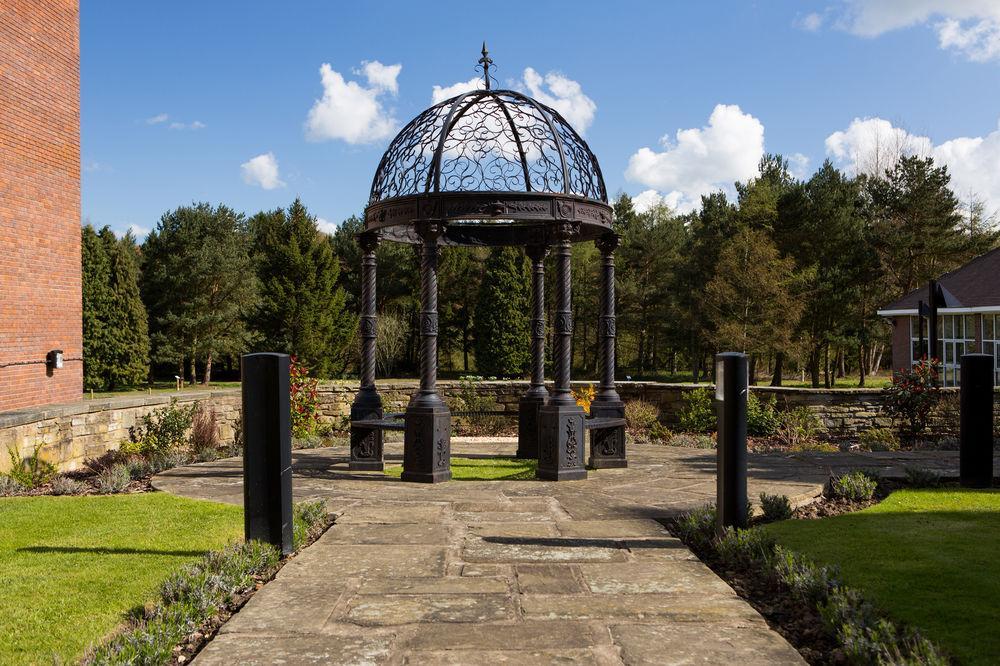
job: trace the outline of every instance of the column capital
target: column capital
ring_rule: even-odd
[[[375,251],[379,243],[379,235],[375,232],[362,232],[357,235],[358,242],[363,252],[370,253]]]
[[[525,247],[525,254],[533,261],[537,261],[544,260],[549,253],[550,249],[547,244],[530,244]]]
[[[619,247],[620,241],[620,236],[614,232],[608,232],[596,239],[595,244],[601,253],[606,256],[612,254]]]
[[[573,237],[578,234],[580,225],[579,222],[574,222],[567,221],[560,222],[552,226],[551,231],[551,237],[556,242],[562,242],[571,241]]]
[[[426,220],[415,223],[414,227],[417,233],[425,243],[435,242],[440,236],[444,234],[445,227],[445,223],[435,220]]]

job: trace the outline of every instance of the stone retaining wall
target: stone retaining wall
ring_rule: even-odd
[[[167,405],[175,398],[182,404],[207,400],[215,409],[220,427],[220,442],[231,443],[240,408],[240,391],[234,388],[214,391],[196,391],[84,401],[79,403],[0,413],[0,472],[9,468],[8,449],[15,447],[23,457],[31,456],[38,445],[42,456],[65,470],[78,469],[86,459],[117,448],[128,436],[128,429],[144,414]],[[765,400],[773,396],[779,410],[805,407],[817,414],[831,437],[841,439],[855,438],[859,432],[874,427],[890,427],[892,423],[882,410],[882,391],[870,389],[808,389],[773,387],[752,387],[752,391]],[[685,398],[691,391],[709,388],[706,384],[665,384],[650,382],[620,382],[617,389],[624,400],[643,400],[659,407],[662,422],[669,427],[677,425]],[[357,382],[321,382],[318,393],[322,418],[336,429],[346,428]],[[483,381],[476,386],[477,395],[488,396],[492,408],[516,414],[519,398],[529,386],[525,381]],[[933,434],[951,436],[958,435],[958,389],[944,389],[945,398],[931,420],[930,429]],[[403,411],[410,397],[419,387],[415,380],[379,384],[387,413]],[[453,403],[466,389],[458,382],[444,381],[437,386],[445,399]],[[996,421],[1000,426],[1000,401],[995,401]],[[587,381],[573,384],[582,387]]]
[[[216,411],[221,444],[233,442],[234,426],[240,411],[240,389],[227,389],[217,391],[192,391],[90,400],[64,405],[58,405],[0,413],[0,473],[10,468],[10,450],[15,447],[23,459],[32,456],[37,446],[41,457],[57,465],[62,472],[81,468],[85,460],[119,448],[121,442],[127,440],[129,428],[142,416],[156,409],[168,406],[173,398],[182,406],[198,401],[208,401]]]

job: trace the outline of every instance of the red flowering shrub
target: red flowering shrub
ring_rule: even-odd
[[[298,362],[296,357],[292,355],[290,367],[290,392],[292,436],[298,438],[303,438],[317,433],[320,426],[320,414],[318,402],[317,388],[318,382],[315,378],[310,378],[306,366]]]
[[[885,408],[895,421],[899,421],[905,434],[916,436],[926,428],[930,413],[941,399],[941,394],[938,379],[938,360],[934,359],[928,360],[926,358],[921,360],[910,369],[898,371],[894,374],[891,385],[885,389]]]

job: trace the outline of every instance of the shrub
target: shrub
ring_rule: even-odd
[[[858,445],[862,450],[873,451],[895,451],[899,449],[900,445],[899,438],[893,431],[888,428],[872,428],[862,432],[859,436]]]
[[[716,442],[711,436],[699,433],[681,433],[671,435],[667,441],[668,445],[673,446],[686,448],[709,449],[715,448]]]
[[[164,454],[172,449],[183,447],[186,443],[188,431],[191,427],[197,404],[180,408],[174,398],[169,406],[155,410],[142,416],[137,423],[129,429],[129,440],[120,446],[120,451],[127,455],[137,454],[148,458]]]
[[[117,450],[108,451],[98,457],[85,459],[84,466],[95,475],[115,464],[122,463],[128,459],[127,455]]]
[[[124,464],[115,464],[99,473],[95,479],[97,492],[101,494],[115,494],[123,492],[127,489],[131,482],[132,478],[129,468]]]
[[[231,457],[242,456],[244,451],[243,422],[241,413],[236,418],[233,425],[233,442],[227,446],[226,453],[227,457]]]
[[[653,404],[639,400],[631,400],[624,403],[624,417],[626,421],[626,432],[636,440],[647,438],[653,427],[659,424],[659,409]]]
[[[817,566],[802,556],[777,544],[774,551],[773,568],[776,577],[789,588],[793,595],[802,601],[815,605],[824,600],[832,589],[838,585],[839,572],[836,567]]]
[[[24,485],[10,476],[4,474],[0,474],[0,497],[8,497],[23,494],[27,489]]]
[[[483,393],[480,389],[483,378],[478,376],[469,375],[460,377],[459,390],[459,395],[451,400],[456,407],[453,411],[460,412],[467,412],[471,414],[461,417],[461,424],[466,433],[473,436],[486,436],[499,434],[503,431],[504,425],[503,417],[492,415],[485,413],[497,410],[498,406],[492,397]]]
[[[22,458],[17,447],[9,447],[8,452],[11,468],[7,473],[9,477],[25,488],[29,490],[46,483],[56,475],[57,471],[55,466],[40,457],[41,443],[34,448],[32,455],[27,458]]]
[[[290,367],[290,394],[292,435],[300,439],[317,433],[320,427],[320,414],[318,401],[317,380],[308,376],[308,367],[298,362],[296,357],[292,355]]]
[[[310,534],[326,525],[329,519],[329,514],[324,500],[307,500],[295,504],[293,508],[293,540],[294,548],[297,549],[304,545]]]
[[[867,501],[873,498],[878,485],[876,480],[869,474],[862,471],[854,471],[835,478],[832,482],[831,487],[834,497],[854,501]]]
[[[722,561],[727,565],[733,567],[749,567],[768,563],[773,556],[773,551],[776,543],[774,537],[765,531],[757,528],[743,529],[726,528],[716,543],[716,551]]]
[[[923,359],[911,368],[894,373],[891,384],[885,390],[885,408],[892,418],[900,423],[902,431],[913,438],[925,429],[931,412],[941,399],[941,392],[938,383],[937,361]]]
[[[769,494],[763,491],[759,497],[764,520],[768,522],[786,520],[792,517],[793,511],[789,498],[785,495]]]
[[[798,407],[781,413],[780,418],[780,425],[777,432],[778,439],[783,445],[795,450],[802,450],[815,443],[818,435],[822,429],[822,425],[818,417],[806,407]]]
[[[684,406],[679,415],[679,421],[682,428],[689,432],[707,432],[715,430],[717,421],[715,409],[713,403],[713,394],[711,390],[707,389],[699,389],[689,392],[684,398]]]
[[[149,474],[154,475],[168,469],[187,464],[190,461],[188,456],[183,450],[176,450],[172,451],[168,451],[160,455],[154,457],[147,460]]]
[[[904,470],[907,484],[916,488],[930,488],[940,486],[942,478],[940,473],[932,469],[920,467],[905,467]]]
[[[218,457],[219,449],[218,424],[215,409],[202,403],[198,403],[192,417],[192,422],[190,440],[190,446],[193,457],[199,461],[213,460]]]
[[[716,527],[717,513],[714,505],[707,505],[703,507],[694,509],[682,515],[673,525],[673,529],[677,537],[696,548],[707,548],[713,541]]]
[[[54,478],[51,483],[51,494],[56,495],[75,495],[82,494],[87,488],[86,484],[82,482],[63,475],[59,475]]]
[[[763,400],[758,399],[754,392],[749,392],[747,400],[747,431],[749,435],[760,436],[771,436],[777,433],[781,423],[780,415],[775,408],[775,399],[772,395]]]

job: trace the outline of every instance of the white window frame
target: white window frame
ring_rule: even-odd
[[[994,386],[1000,386],[1000,328],[1000,314],[986,313],[981,315],[981,337],[983,344],[983,353],[992,355],[994,359]],[[987,319],[991,322],[992,334],[987,336]]]

